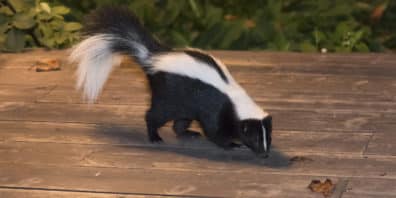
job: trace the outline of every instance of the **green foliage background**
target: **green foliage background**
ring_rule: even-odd
[[[239,0],[102,0],[19,0],[25,2],[30,1],[34,3],[35,11],[34,15],[35,26],[18,26],[18,17],[13,16],[8,18],[8,28],[5,32],[3,27],[4,3],[18,0],[0,0],[2,7],[0,11],[0,45],[4,49],[14,50],[23,47],[42,46],[52,48],[58,48],[67,47],[78,40],[78,31],[85,15],[95,8],[112,4],[127,6],[131,8],[151,31],[163,42],[176,47],[190,46],[209,49],[254,50],[258,49],[282,51],[295,51],[312,52],[325,50],[332,52],[378,52],[396,49],[396,1],[390,0],[257,0],[253,1]],[[47,13],[48,9],[53,10],[62,10],[62,12],[56,11]],[[39,43],[31,35],[32,30]],[[18,39],[24,36],[24,44]],[[43,6],[43,2],[49,6]],[[53,17],[48,20],[49,15]],[[18,46],[16,49],[13,44]]]
[[[60,48],[69,46],[79,40],[78,30],[82,27],[80,23],[74,22],[66,22],[63,16],[70,14],[70,9],[64,6],[51,6],[46,2],[38,0],[0,0],[0,50],[16,52],[28,47],[35,47],[33,46],[52,48]]]

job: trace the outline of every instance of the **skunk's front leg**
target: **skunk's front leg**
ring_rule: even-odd
[[[226,150],[230,150],[232,149],[241,147],[241,145],[239,144],[234,143],[231,139],[220,135],[218,135],[214,137],[209,137],[209,140],[213,142],[220,147]]]
[[[180,120],[175,120],[173,125],[173,129],[177,136],[180,137],[185,138],[183,137],[192,138],[201,136],[199,132],[197,132],[189,130],[188,129],[191,124],[192,120],[188,119],[178,119]]]
[[[232,140],[227,134],[225,131],[220,130],[215,119],[212,119],[208,117],[208,118],[201,120],[201,123],[204,129],[205,134],[209,140],[216,144],[218,146],[224,149],[228,150],[232,149],[236,147]]]
[[[150,142],[157,143],[164,141],[161,138],[158,133],[158,129],[164,125],[168,120],[164,117],[160,110],[161,109],[151,107],[151,109],[147,111],[146,116],[146,122],[148,135]]]

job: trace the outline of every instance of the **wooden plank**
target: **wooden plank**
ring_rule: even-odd
[[[221,60],[226,64],[231,66],[238,65],[253,67],[251,66],[277,66],[279,67],[284,66],[309,65],[313,67],[317,67],[326,66],[330,64],[337,66],[359,67],[359,68],[365,65],[377,68],[382,65],[387,66],[393,66],[396,61],[393,54],[377,54],[379,53],[371,54],[333,54],[335,53],[327,54],[320,54],[314,53],[310,54],[304,53],[291,53],[285,52],[281,53],[265,52],[232,51],[231,51],[209,51],[215,56]],[[9,54],[1,57],[5,60],[1,64],[10,67],[19,67],[22,65],[26,65],[39,59],[48,58],[58,58],[65,62],[70,51],[68,50],[53,50],[49,51],[41,50],[33,50],[25,53]]]
[[[386,195],[379,193],[364,194],[354,193],[344,193],[342,197],[343,198],[358,198],[356,197],[361,198],[393,198],[396,196],[394,195]]]
[[[53,57],[65,62],[67,51],[33,51],[25,54],[0,54],[0,121],[0,139],[0,197],[32,195],[60,193],[65,197],[80,195],[90,197],[92,193],[106,197],[143,195],[179,195],[243,197],[321,197],[321,194],[311,193],[305,188],[312,179],[331,177],[335,182],[347,179],[350,183],[343,197],[395,197],[394,187],[396,182],[395,139],[393,134],[396,126],[396,80],[394,80],[396,59],[393,54],[320,54],[233,52],[215,52],[229,67],[234,76],[258,102],[274,116],[274,151],[270,159],[257,159],[248,149],[237,149],[233,151],[223,151],[204,139],[178,140],[168,126],[161,131],[166,143],[162,145],[152,145],[147,142],[143,116],[148,104],[149,97],[145,78],[141,70],[127,61],[113,73],[98,104],[89,106],[81,103],[80,94],[74,90],[74,76],[75,65],[64,65],[60,72],[37,73],[28,69],[38,59]],[[308,160],[290,162],[290,157],[301,156]],[[40,90],[35,87],[48,87]]]
[[[130,193],[124,193],[124,194],[113,192],[76,192],[72,190],[68,191],[69,190],[51,189],[46,189],[24,188],[20,189],[16,188],[0,188],[0,197],[7,198],[55,198],[53,197],[60,198],[150,198],[162,198],[166,197],[175,198],[181,196],[171,196],[149,195],[145,195]]]
[[[338,88],[341,89],[349,88],[350,92],[352,86],[353,91],[364,91],[367,89],[378,92],[378,87],[381,87],[382,92],[396,90],[395,83],[396,82],[393,78],[379,78],[373,75],[349,76],[348,79],[339,75],[329,75],[330,73],[326,72],[322,74],[314,73],[290,73],[293,71],[278,71],[270,68],[256,67],[248,67],[250,68],[234,66],[229,68],[239,82],[243,83],[258,84],[269,84],[273,86],[278,86],[284,88],[289,86],[282,85],[286,83],[293,86],[297,82],[308,84],[309,86],[298,84],[301,90],[310,89],[311,86],[317,87],[321,90],[333,91],[326,87],[326,81],[339,84]],[[73,78],[74,66],[66,65],[62,71],[58,72],[40,73],[33,72],[26,69],[16,72],[1,72],[4,74],[0,74],[1,83],[9,83],[13,81],[16,83],[22,83],[27,81],[37,81],[35,82],[46,81],[57,82],[61,85],[70,83],[72,87],[75,81]],[[135,82],[144,78],[141,74],[132,76],[127,74],[122,73],[132,68],[132,71],[139,71],[135,66],[127,65],[127,69],[122,69],[123,72],[115,72],[111,77],[115,76],[119,77],[124,76],[119,80],[126,83]],[[388,66],[387,69],[380,69],[376,68],[376,70],[386,71],[390,68]],[[332,66],[329,70],[332,68],[337,68],[337,66]],[[292,69],[301,68],[299,67],[292,67]],[[67,75],[62,73],[64,72],[68,73]],[[322,69],[319,67],[313,67],[315,68]],[[290,87],[291,90],[296,88]],[[373,71],[369,71],[370,75]],[[350,71],[355,74],[355,71]],[[128,79],[130,81],[124,81]]]
[[[311,64],[313,63],[297,62],[293,65],[286,65],[266,66],[264,71],[268,71],[271,73],[277,73],[292,74],[296,75],[300,74],[317,75],[334,75],[347,77],[352,76],[359,76],[363,77],[365,76],[387,78],[392,78],[396,73],[396,69],[389,68],[390,65],[378,65],[372,66],[364,64],[357,67],[351,67],[347,65],[355,65],[355,63],[347,63],[339,62],[329,64],[325,64],[317,63],[322,65],[319,66]],[[249,69],[252,72],[263,71],[263,67],[259,66],[250,66]],[[238,67],[238,66],[234,68],[245,69],[242,67]]]
[[[262,173],[288,175],[323,176],[392,179],[396,179],[396,159],[375,158],[375,156],[365,158],[361,156],[333,155],[329,154],[323,155],[310,155],[308,152],[303,154],[305,160],[289,160],[297,154],[295,152],[287,153],[280,152],[275,150],[268,159],[259,159],[247,149],[240,149],[232,151],[226,151],[219,149],[213,149],[173,148],[159,145],[147,147],[133,146],[91,145],[49,143],[8,142],[4,142],[0,144],[0,153],[2,157],[0,163],[25,164],[44,166],[55,166],[64,165],[76,167],[95,167],[129,169],[175,171],[208,173],[208,174],[216,172],[220,173]]]
[[[8,164],[0,164],[1,171],[0,174],[0,186],[6,187],[45,188],[68,190],[107,192],[132,193],[160,195],[172,195],[220,197],[286,197],[298,195],[304,197],[319,197],[318,195],[310,192],[307,187],[312,177],[306,176],[281,175],[260,173],[216,172],[208,173],[197,170],[193,172],[154,170],[106,168],[92,167],[73,167],[59,166]],[[337,182],[337,177],[332,179]],[[313,177],[318,178],[324,179],[321,177]]]
[[[26,121],[74,122],[81,123],[119,124],[144,123],[143,117],[148,107],[144,105],[140,106],[136,105],[112,105],[96,104],[92,105],[72,104],[31,103],[0,103],[0,120],[9,121],[13,120]],[[357,113],[353,111],[325,109],[309,110],[285,108],[266,108],[273,116],[275,129],[281,130],[312,131],[360,132],[370,132],[374,131],[385,132],[393,131],[396,126],[395,120],[396,114],[389,114],[366,112],[361,112]]]
[[[39,60],[48,59],[59,59],[64,63],[68,62],[66,61],[68,54],[68,50],[47,50],[35,49],[37,50],[32,50],[22,53],[8,53],[3,55],[1,64],[3,69],[19,69],[26,70],[30,68],[33,64]]]
[[[60,84],[69,82],[67,80],[72,78],[70,77],[66,77],[64,76],[68,76],[65,71],[42,72],[34,72],[36,71],[25,69],[27,70],[17,70],[15,71],[2,69],[0,73],[0,84],[7,85],[31,85],[33,84],[37,86],[48,86]],[[73,76],[71,72],[70,71],[69,75]]]
[[[86,124],[58,123],[52,123],[12,122],[0,122],[0,127],[2,130],[0,136],[0,140],[7,141],[26,142],[59,143],[66,144],[70,143],[81,144],[99,144],[114,145],[137,146],[152,146],[147,140],[146,130],[145,126],[141,125],[109,126]],[[276,150],[282,152],[295,152],[327,155],[328,154],[350,154],[361,155],[366,147],[368,141],[372,133],[346,133],[324,132],[273,131],[273,145]],[[215,146],[204,138],[192,140],[185,140],[177,139],[172,130],[168,127],[164,127],[160,133],[165,141],[165,147],[184,148],[196,148],[221,150]]]
[[[369,143],[365,152],[365,154],[372,155],[376,155],[380,154],[385,155],[389,155],[396,156],[396,143],[395,145],[396,139],[396,135],[393,131],[393,133],[389,132],[391,133],[375,133]]]
[[[113,105],[73,105],[51,104],[20,103],[15,102],[16,103],[1,103],[0,108],[0,120],[39,121],[69,122],[112,124],[124,124],[136,123],[144,123],[144,115],[147,107],[141,106]]]
[[[362,198],[369,197],[378,198],[382,197],[385,198],[396,197],[396,190],[395,186],[396,184],[396,180],[392,179],[377,179],[362,178],[358,179],[350,179],[349,184],[348,182],[347,192],[343,193],[343,197],[364,197]]]
[[[6,102],[10,101],[15,102],[34,102],[42,97],[43,97],[56,87],[54,86],[16,86],[4,85],[0,85],[0,102]]]
[[[344,109],[369,112],[396,112],[396,100],[395,100],[383,95],[374,94],[350,93],[325,93],[298,91],[294,91],[274,90],[270,92],[261,92],[257,86],[245,86],[255,100],[266,107],[280,107],[297,109]],[[131,84],[125,85],[107,87],[104,89],[97,102],[99,104],[131,104],[129,105],[143,104],[148,105],[150,102],[150,96],[148,88],[146,85],[139,86]],[[49,94],[39,99],[38,102],[47,103],[58,103],[81,104],[86,103],[82,99],[82,93],[67,87],[58,87]]]
[[[27,68],[20,68],[16,67],[15,69],[10,68],[2,69],[2,72],[0,72],[0,84],[23,85],[30,85],[33,83],[36,85],[51,85],[55,84],[74,88],[76,81],[76,77],[75,73],[76,67],[75,65],[66,65],[62,66],[60,71],[44,72],[38,72],[29,69],[33,63],[28,66],[23,66]],[[120,78],[119,82],[126,82],[126,79],[128,79],[134,83],[145,80],[142,72],[139,68],[135,67],[128,66],[127,68],[122,67],[115,70],[110,76],[110,80]],[[135,72],[139,77],[135,80]]]
[[[393,79],[387,79],[368,76],[355,76],[345,77],[337,75],[333,76],[325,74],[321,75],[304,75],[288,74],[283,72],[275,73],[269,73],[265,71],[238,71],[238,72],[231,70],[236,80],[244,86],[248,84],[253,84],[264,90],[269,91],[276,89],[283,90],[298,90],[311,92],[330,93],[361,93],[366,94],[371,93],[378,94],[382,93],[392,96],[396,87],[396,81]]]
[[[219,58],[227,65],[241,65],[250,67],[253,66],[266,66],[293,65],[297,66],[302,64],[311,65],[318,67],[329,64],[340,64],[351,67],[360,67],[363,65],[369,65],[373,67],[380,65],[393,66],[396,61],[393,53],[364,53],[360,54],[356,53],[331,53],[327,54],[309,53],[301,53],[279,52],[265,52],[261,51],[257,52],[247,51],[211,51],[211,53]]]

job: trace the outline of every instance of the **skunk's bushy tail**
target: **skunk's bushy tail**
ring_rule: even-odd
[[[78,44],[71,53],[70,60],[78,63],[77,77],[78,75],[77,89],[83,89],[85,98],[92,103],[98,96],[107,79],[114,67],[119,65],[121,61],[120,54],[126,54],[133,57],[142,66],[144,70],[150,65],[149,61],[152,54],[165,51],[169,51],[170,49],[162,45],[155,39],[151,35],[142,25],[134,14],[126,8],[118,7],[106,7],[95,11],[89,16],[84,28],[87,38]]]

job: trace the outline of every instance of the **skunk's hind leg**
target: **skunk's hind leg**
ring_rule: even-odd
[[[189,130],[188,129],[191,124],[192,120],[188,119],[178,119],[180,120],[175,120],[173,125],[173,129],[177,136],[180,137],[184,138],[185,137],[198,137],[202,135],[198,132],[193,131]]]
[[[149,140],[154,143],[163,141],[161,137],[160,137],[158,133],[158,129],[164,125],[167,121],[169,121],[165,115],[167,115],[159,108],[155,108],[151,107],[151,109],[147,111],[146,116],[146,121],[148,136]]]

